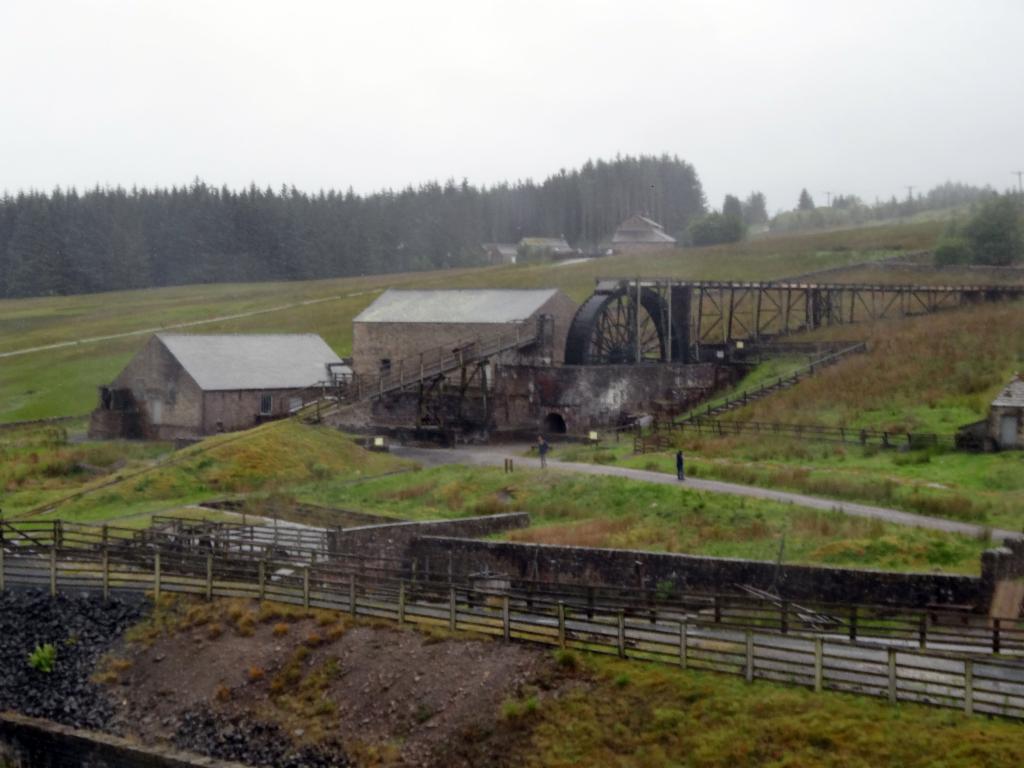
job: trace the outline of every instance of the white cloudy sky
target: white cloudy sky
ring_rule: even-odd
[[[534,177],[618,153],[674,153],[694,163],[715,206],[726,192],[766,191],[770,210],[792,206],[802,185],[822,199],[826,190],[884,197],[954,179],[1004,188],[1017,182],[1010,172],[1024,166],[1024,53],[1024,3],[1020,0],[756,1],[591,1],[383,0],[1,0],[0,5],[0,189],[103,184],[171,185],[199,176],[213,184],[292,184],[305,189],[353,186],[358,192],[451,176],[479,183]]]

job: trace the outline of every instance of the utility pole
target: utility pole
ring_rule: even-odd
[[[1024,193],[1024,185],[1022,185],[1022,176],[1024,176],[1024,171],[1019,170],[1010,173],[1017,176],[1018,180],[1018,193]]]
[[[913,191],[915,187],[914,185],[908,185],[904,188],[906,188],[908,192],[908,198],[907,196],[908,201],[914,200],[913,199]]]
[[[822,193],[826,195],[827,203],[827,207],[831,207],[831,197],[833,193],[830,191],[825,191]]]

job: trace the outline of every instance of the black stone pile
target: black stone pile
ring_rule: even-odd
[[[114,599],[105,602],[99,598],[51,596],[40,592],[7,592],[0,593],[0,710],[12,710],[82,728],[101,729],[109,723],[114,710],[102,687],[88,681],[98,660],[121,636],[126,629],[140,620],[146,610],[143,599],[125,601]],[[56,651],[52,671],[47,672],[31,667],[29,657],[35,648],[46,644],[52,644]]]
[[[174,738],[175,745],[182,749],[220,759],[231,760],[254,766],[272,766],[276,768],[345,768],[351,765],[340,745],[307,746],[301,747],[294,746],[286,733],[279,727],[245,718],[216,713],[207,707],[200,707],[183,715]]]

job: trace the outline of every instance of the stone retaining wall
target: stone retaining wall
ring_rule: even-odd
[[[421,567],[436,571],[451,566],[456,577],[487,571],[522,579],[652,589],[668,581],[679,591],[721,592],[738,591],[738,584],[774,591],[787,599],[823,602],[872,604],[900,606],[963,605],[985,608],[990,595],[985,592],[981,578],[958,575],[890,572],[800,565],[777,565],[773,562],[640,551],[488,541],[438,536],[421,536],[412,541],[408,556],[416,558]]]
[[[200,766],[207,768],[246,768],[240,763],[223,761],[167,748],[142,746],[118,737],[96,732],[77,729],[52,722],[8,712],[0,714],[0,765],[16,768],[193,768]]]

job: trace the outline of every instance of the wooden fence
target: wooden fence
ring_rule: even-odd
[[[972,611],[971,607],[942,604],[919,607],[793,600],[738,585],[724,585],[720,591],[681,589],[670,583],[619,585],[542,581],[519,576],[484,574],[457,580],[460,588],[472,589],[501,580],[502,591],[527,605],[562,602],[570,609],[586,613],[622,611],[655,624],[663,616],[693,616],[730,629],[841,637],[852,641],[983,655],[997,654],[1024,658],[1024,623],[1017,617],[995,618]],[[216,523],[169,517],[155,517],[160,524],[146,530],[56,521],[0,522],[0,586],[18,558],[41,558],[53,563],[55,581],[75,569],[65,564],[111,563],[131,569],[151,570],[157,553],[161,554],[164,571],[207,575],[206,558],[211,558],[214,571],[269,574],[311,567],[329,581],[343,580],[354,574],[364,586],[378,580],[438,586],[444,591],[454,582],[451,563],[447,559],[419,561],[372,554],[340,554],[332,537],[345,534],[338,530]],[[107,584],[106,576],[92,576]]]
[[[293,562],[225,558],[196,552],[149,550],[145,563],[126,549],[52,546],[45,552],[33,547],[32,553],[0,549],[0,589],[35,588],[52,592],[87,590],[109,595],[117,591],[196,594],[206,598],[241,597],[342,611],[348,614],[478,633],[504,639],[673,664],[685,669],[707,670],[823,690],[841,691],[995,715],[1024,719],[1024,663],[1016,660],[853,641],[835,632],[815,635],[777,631],[772,626],[738,628],[720,620],[720,615],[697,614],[660,607],[658,611],[580,605],[535,594],[512,593],[500,583],[455,584],[440,578],[401,578],[395,571],[361,562],[297,565]]]

